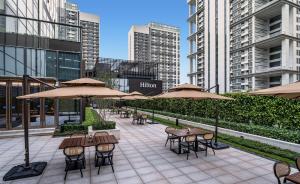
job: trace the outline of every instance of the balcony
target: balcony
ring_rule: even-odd
[[[255,73],[249,75],[256,76],[272,76],[281,75],[283,73],[297,73],[297,70],[295,68],[288,66],[281,66],[277,67],[268,68],[264,67],[256,67],[255,69]]]
[[[273,34],[268,34],[267,36],[261,37],[257,37],[255,40],[255,45],[260,48],[268,48],[276,46],[281,45],[282,40],[286,39],[287,38],[294,39],[296,40],[297,38],[287,35],[285,32],[281,31]]]

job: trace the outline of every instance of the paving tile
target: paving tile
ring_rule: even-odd
[[[197,184],[223,184],[221,182],[215,179],[208,179],[206,180],[205,180],[197,182]]]
[[[148,174],[156,171],[157,170],[153,167],[151,166],[149,167],[145,167],[137,169],[136,171],[139,175]]]
[[[158,172],[152,172],[147,174],[141,175],[140,176],[140,177],[144,183],[153,182],[153,181],[162,180],[163,178],[163,176]]]
[[[116,178],[119,179],[127,178],[132,177],[137,175],[135,171],[136,170],[124,170],[126,171],[115,172]]]
[[[142,184],[143,183],[141,179],[138,177],[131,177],[127,178],[121,179],[116,182],[119,184]]]
[[[191,173],[196,172],[201,170],[194,166],[187,166],[185,167],[179,168],[180,171],[186,174],[187,174]]]
[[[171,169],[169,170],[165,170],[161,171],[162,175],[166,177],[167,178],[169,178],[182,175],[184,174],[177,169]]]
[[[168,181],[173,184],[184,184],[191,183],[192,181],[191,179],[186,176],[182,175],[183,176],[178,176],[170,178],[168,178]]]
[[[223,175],[216,177],[217,180],[225,184],[233,184],[238,182],[242,180],[230,174],[225,174],[227,175]]]
[[[194,181],[200,181],[205,180],[209,178],[210,178],[212,177],[207,174],[203,172],[196,172],[194,173],[188,174],[186,175]]]

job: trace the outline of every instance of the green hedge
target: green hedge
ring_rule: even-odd
[[[251,124],[247,124],[228,122],[220,119],[219,123],[219,127],[225,128],[242,132],[258,135],[262,136],[281,140],[296,143],[300,143],[300,133],[299,131],[295,131],[289,130],[270,127],[255,125]],[[196,122],[211,125],[215,125],[215,119],[201,118],[202,117],[190,116],[184,115],[161,111],[155,111],[157,110],[153,111],[157,114],[161,114],[163,115],[177,118]],[[148,112],[152,112],[152,110],[148,109],[141,109]]]
[[[111,121],[105,121],[94,109],[90,108],[86,108],[85,112],[86,112],[85,122],[84,120],[83,125],[88,126],[93,126],[93,129],[97,130],[101,130],[114,129],[116,124],[115,122]]]
[[[143,108],[152,109],[180,114],[200,117],[205,118],[215,118],[216,109],[218,109],[220,113],[220,119],[231,122],[264,126],[300,131],[300,100],[292,100],[275,97],[253,96],[242,93],[225,94],[225,96],[233,97],[236,100],[213,101],[215,100],[199,100],[177,99],[160,99],[144,101],[127,101],[128,105]]]

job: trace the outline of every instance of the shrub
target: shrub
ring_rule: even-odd
[[[114,129],[116,124],[115,122],[111,121],[105,121],[94,109],[90,108],[86,108],[85,113],[86,111],[86,118],[84,122],[83,121],[83,125],[87,127],[88,126],[93,126],[93,129],[98,130]]]
[[[68,132],[84,131],[88,130],[87,129],[87,126],[81,125],[83,124],[77,124],[73,123],[71,124],[65,124],[61,125],[60,129],[61,133]]]
[[[299,131],[295,131],[284,129],[269,127],[251,124],[247,124],[230,122],[221,120],[220,122],[219,120],[219,127],[225,128],[237,131],[253,134],[262,136],[281,140],[296,143],[300,143],[300,135]],[[196,122],[211,125],[215,125],[215,119],[202,118],[200,117],[194,116],[190,116],[178,114],[168,112],[160,111],[154,111],[155,113],[180,119],[182,119]],[[143,109],[143,110],[148,112],[152,112],[152,110],[147,109]]]

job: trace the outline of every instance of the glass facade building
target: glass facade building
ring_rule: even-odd
[[[15,98],[23,93],[21,78],[24,74],[41,79],[55,85],[56,80],[62,81],[80,78],[81,72],[81,35],[75,38],[71,38],[65,35],[60,34],[60,30],[72,29],[81,34],[81,28],[77,25],[72,25],[61,22],[66,3],[66,0],[0,0],[0,129],[22,128],[22,114],[21,101]],[[54,125],[54,114],[56,107],[54,100],[37,99],[30,102],[30,117],[31,127],[45,127]],[[30,83],[30,92],[36,92],[46,90],[45,86],[35,83]]]

